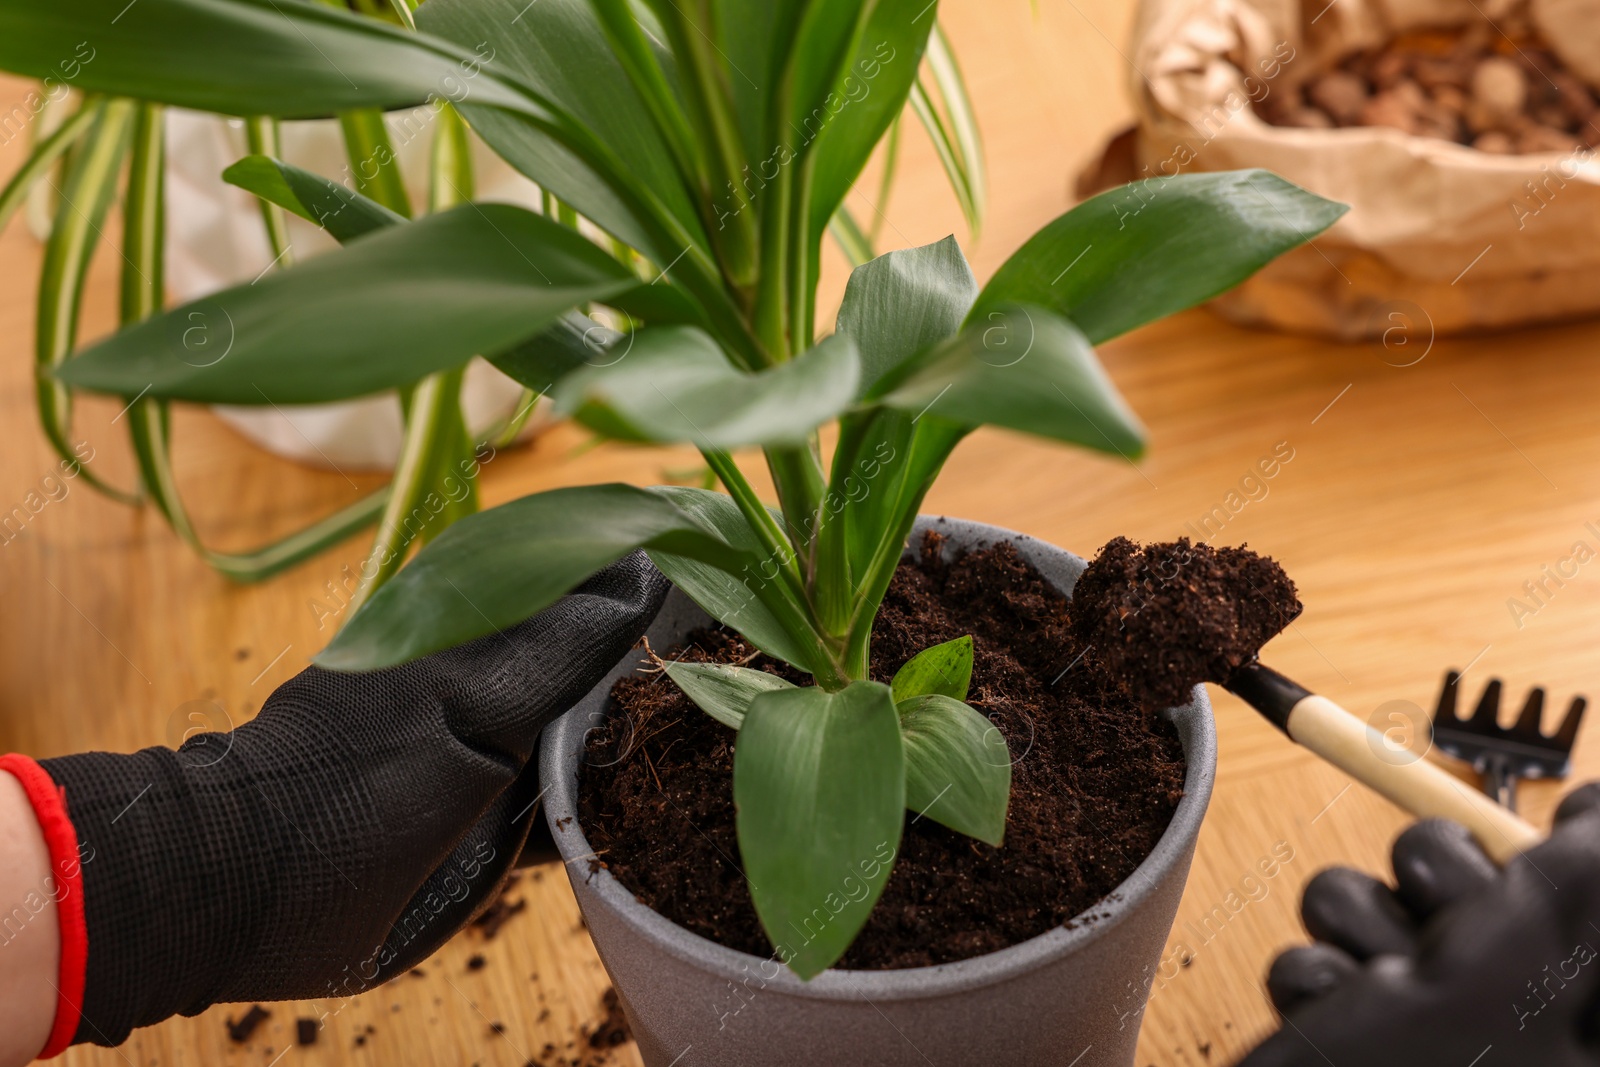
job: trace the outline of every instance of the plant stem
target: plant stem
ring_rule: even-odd
[[[784,167],[769,187],[761,216],[761,263],[753,316],[755,334],[764,348],[769,365],[784,362],[791,356],[791,341],[788,333],[789,315],[787,303],[789,293],[786,277],[788,263],[787,244],[790,235],[787,223],[792,194],[791,167]]]
[[[339,116],[351,172],[358,191],[406,218],[412,218],[412,208],[405,190],[397,159],[385,125],[382,111],[374,108],[364,108],[343,112]]]
[[[274,258],[272,262],[280,268],[290,266],[293,260],[286,214],[282,207],[258,196],[257,201]],[[280,125],[277,119],[270,116],[253,116],[244,119],[248,146],[251,153],[281,159]]]
[[[436,116],[430,163],[430,212],[438,212],[470,200],[475,191],[475,180],[471,149],[470,133],[466,124],[454,107],[441,102]]]
[[[892,517],[890,528],[883,531],[857,587],[849,624],[845,662],[853,668],[864,669],[868,661],[873,621],[905,549],[906,542],[926,495],[953,449],[970,430],[966,427],[931,417],[913,430],[901,476],[894,484],[895,500],[886,513]]]
[[[842,640],[828,637],[818,622],[796,562],[796,553],[781,527],[757,496],[730,455],[724,451],[702,448],[702,454],[708,465],[727,490],[775,568],[775,576],[782,586],[780,611],[788,613],[794,627],[802,629],[813,653],[812,672],[818,684],[831,691],[843,688],[852,679],[841,667]],[[791,629],[796,638],[802,634]]]
[[[818,514],[826,487],[813,436],[813,443],[805,446],[768,447],[763,450],[788,530],[788,539],[799,555],[809,558],[818,520]]]
[[[711,470],[715,472],[738,507],[763,548],[777,563],[796,593],[805,597],[800,574],[795,562],[795,552],[783,530],[755,493],[729,453],[716,449],[702,447],[701,452]]]

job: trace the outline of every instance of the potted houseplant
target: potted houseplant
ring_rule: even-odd
[[[43,368],[57,365],[74,351],[84,278],[125,170],[122,321],[129,324],[161,307],[164,288],[187,303],[322,250],[332,243],[318,226],[221,182],[219,174],[244,154],[263,153],[333,175],[404,218],[478,195],[524,204],[577,229],[582,217],[481,145],[445,102],[469,84],[477,69],[469,63],[425,105],[389,112],[371,107],[348,107],[336,117],[282,124],[274,111],[234,118],[165,108],[158,102],[73,92],[100,53],[86,37],[45,75],[24,111],[32,151],[0,192],[0,227],[26,204],[46,251],[41,270],[35,359]],[[395,481],[352,505],[251,552],[221,552],[204,545],[177,490],[163,404],[154,398],[130,404],[127,424],[140,481],[127,490],[106,483],[71,440],[73,388],[45,375],[36,393],[41,428],[72,476],[126,504],[149,503],[206,562],[235,581],[262,580],[374,523],[379,527],[366,569],[362,597],[383,580],[415,540],[425,541],[474,507],[477,460],[548,420],[548,400],[478,359],[434,385],[454,395],[412,408],[413,383],[382,394],[308,405],[281,405],[260,397],[215,407],[220,417],[256,444],[288,458],[341,471],[396,470]],[[984,174],[976,127],[959,67],[937,28],[929,43],[926,84],[919,78],[908,107],[931,136],[974,234],[981,223]],[[848,257],[857,262],[870,258],[882,217],[862,228],[842,206],[829,227]],[[413,25],[409,7],[380,0],[320,0],[399,27]],[[885,202],[894,176],[900,124],[892,125],[877,201]],[[493,57],[486,41],[474,50],[479,57]]]
[[[814,316],[820,242],[839,204],[910,93],[937,4],[817,0],[774,5],[605,0],[427,0],[414,34],[297,0],[140,0],[105,37],[106,63],[84,70],[87,87],[226,112],[304,115],[350,107],[407,107],[472,74],[451,104],[500,155],[634,251],[624,260],[546,218],[509,205],[467,203],[409,223],[345,186],[261,155],[234,166],[230,179],[347,241],[343,249],[130,326],[54,370],[75,387],[166,401],[228,402],[257,393],[282,403],[344,399],[450,372],[478,353],[601,435],[626,442],[695,444],[724,488],[581,486],[535,494],[455,522],[364,603],[318,660],[332,669],[377,669],[492,632],[535,613],[616,558],[643,547],[703,617],[678,602],[655,636],[671,643],[709,615],[766,658],[770,671],[678,662],[666,671],[734,739],[731,789],[750,900],[772,947],[770,990],[758,1014],[781,1031],[760,1043],[762,1062],[901,1062],[909,1053],[866,1042],[861,1004],[940,1038],[1003,1002],[1031,1017],[1039,1037],[1007,1036],[1034,1063],[1041,1047],[1109,1064],[1130,1058],[1141,982],[1171,921],[1202,810],[1213,753],[1203,696],[1176,718],[1191,767],[1189,801],[1145,859],[1075,926],[961,962],[872,977],[828,968],[843,957],[886,889],[907,824],[925,816],[981,849],[1004,845],[1014,753],[966,697],[975,647],[957,633],[874,675],[874,624],[900,570],[923,497],[953,448],[984,423],[1133,458],[1144,433],[1097,363],[1091,345],[1217,294],[1329,225],[1343,210],[1260,170],[1142,182],[1089,201],[1041,229],[980,289],[954,239],[878,257],[854,271],[835,329],[819,332]],[[707,982],[725,985],[742,961],[627,900],[606,871],[569,867],[651,1064],[666,1067]],[[109,0],[0,1],[0,67],[38,74],[84,22],[117,15]],[[583,733],[605,692],[546,736],[546,787],[571,812]],[[1014,549],[1047,600],[1067,592],[1080,564],[1062,551],[1024,540]],[[181,331],[196,320],[226,332],[227,355],[203,366],[182,358]],[[758,447],[777,496],[769,508],[733,454]],[[1007,538],[992,528],[950,523],[949,547],[975,549]],[[750,1044],[716,1042],[688,1062],[751,1062]],[[1059,993],[1098,987],[1114,1029]],[[969,1063],[979,1046],[969,1039],[916,1054]],[[854,906],[835,912],[828,898],[845,868]],[[560,814],[557,839],[575,862],[583,851]],[[796,938],[821,900],[833,916]],[[1064,1050],[1060,1042],[1091,1033],[1093,1049]]]

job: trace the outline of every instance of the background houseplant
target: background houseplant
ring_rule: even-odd
[[[164,401],[151,395],[130,400],[128,425],[139,467],[139,483],[125,490],[106,484],[71,447],[72,387],[46,373],[75,350],[83,280],[125,169],[122,322],[134,322],[162,306],[166,270],[167,130],[173,118],[191,135],[178,143],[216,148],[200,115],[169,116],[163,101],[111,77],[113,96],[75,90],[100,84],[82,76],[100,54],[87,37],[62,58],[41,64],[42,82],[22,120],[35,141],[29,156],[0,194],[0,225],[28,201],[48,247],[41,274],[35,362],[42,369],[36,396],[42,428],[66,467],[96,489],[130,504],[152,503],[178,534],[218,571],[243,582],[265,578],[377,521],[379,527],[364,573],[363,597],[389,576],[414,542],[424,543],[460,515],[476,511],[475,458],[492,445],[510,443],[540,396],[529,388],[498,418],[477,420],[470,432],[460,413],[463,376],[455,372],[439,380],[440,395],[413,409],[413,382],[399,385],[399,456],[382,461],[397,468],[394,484],[270,545],[249,552],[217,552],[202,543],[176,487]],[[343,180],[398,215],[410,218],[418,198],[432,211],[474,194],[473,137],[445,101],[469,90],[477,68],[469,60],[428,97],[429,105],[388,120],[380,107],[347,107],[329,124],[344,147]],[[908,106],[928,131],[974,234],[981,224],[984,181],[981,148],[962,76],[946,40],[936,31]],[[227,416],[259,441],[290,435],[292,451],[339,467],[332,442],[319,443],[289,422],[294,416],[264,395],[239,398]],[[263,199],[259,214],[269,249],[266,269],[288,266],[298,254],[289,235],[294,224],[281,207]],[[269,101],[241,120],[248,151],[281,156],[279,109]],[[870,258],[882,215],[863,228],[841,205],[829,228],[853,262]],[[413,26],[411,8],[404,2],[322,0],[396,27]],[[544,214],[605,241],[575,210],[547,191],[532,190]],[[348,402],[361,411],[315,419],[355,418],[360,425],[385,425],[393,396]],[[880,207],[888,196],[898,155],[900,120],[891,124],[878,197]],[[190,361],[203,362],[216,350],[212,331],[203,324],[184,335]],[[213,237],[226,206],[210,188],[202,190],[203,203],[180,202],[179,209],[197,207]],[[400,170],[403,155],[423,159],[422,195]],[[491,400],[479,375],[480,407]],[[216,249],[206,249],[212,271],[216,270]],[[626,262],[633,254],[620,244],[615,250]]]
[[[234,167],[233,180],[352,242],[343,250],[136,325],[60,367],[60,380],[129,397],[216,402],[332,400],[444,377],[479,352],[601,433],[628,441],[696,443],[730,494],[603,485],[532,495],[452,528],[358,614],[322,659],[350,669],[394,663],[525,618],[617,556],[644,545],[682,588],[765,650],[814,675],[818,687],[770,692],[750,702],[735,783],[750,868],[772,871],[755,896],[769,930],[814,896],[820,872],[861,834],[894,834],[931,768],[970,787],[970,803],[939,817],[979,836],[1003,822],[1005,785],[974,764],[982,719],[935,682],[897,702],[890,688],[862,680],[872,620],[925,491],[956,442],[985,422],[1131,456],[1142,448],[1141,430],[1099,370],[1089,345],[1216,294],[1332,222],[1341,210],[1260,171],[1155,181],[1108,194],[1051,223],[979,290],[953,240],[889,255],[857,270],[835,335],[812,344],[821,235],[881,135],[902,109],[933,20],[931,4],[821,2],[777,7],[541,3],[521,15],[503,0],[429,0],[416,35],[315,5],[230,0],[143,0],[82,76],[87,86],[228,112],[286,114],[413,104],[471,72],[454,105],[503,156],[644,258],[623,262],[559,224],[513,207],[465,204],[407,225],[376,201],[261,156]],[[76,37],[75,22],[116,14],[98,0],[81,0],[43,11],[0,5],[0,65],[35,74]],[[226,357],[197,367],[172,345],[196,315],[228,329]],[[769,512],[733,460],[730,449],[761,445],[780,503]],[[842,923],[788,961],[802,975],[822,970],[855,932]],[[635,328],[604,332],[576,307],[608,304]],[[840,432],[826,471],[816,429],[837,418]],[[849,791],[821,788],[840,765],[858,769]],[[797,832],[791,815],[803,805],[822,834]],[[438,404],[442,388],[421,386],[412,403]]]

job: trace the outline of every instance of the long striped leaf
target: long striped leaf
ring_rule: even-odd
[[[630,272],[586,239],[535,214],[507,205],[467,205],[405,225],[387,228],[341,249],[176,309],[114,335],[59,369],[60,380],[95,391],[205,402],[252,404],[308,403],[353,397],[414,382],[427,374],[464,363],[477,353],[497,351],[546,328],[571,307],[589,301],[626,300],[631,290],[652,301],[669,293],[667,287],[644,288]]]

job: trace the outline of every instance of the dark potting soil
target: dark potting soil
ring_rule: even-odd
[[[1276,562],[1243,546],[1216,548],[1187,540],[1141,546],[1119,536],[1105,545],[1074,587],[1073,630],[1094,672],[1120,683],[1142,707],[1157,708],[1183,703],[1194,686],[1205,680],[1223,684],[1236,668],[1255,659],[1261,647],[1297,617],[1303,609],[1293,582]]]
[[[1154,848],[1181,797],[1185,767],[1176,730],[1076,664],[1079,646],[1071,631],[1067,602],[1007,542],[945,563],[939,559],[940,536],[932,534],[916,562],[901,563],[875,624],[870,673],[885,683],[910,656],[932,645],[971,634],[976,656],[969,699],[1006,737],[1015,763],[1005,842],[999,850],[909,814],[897,859],[881,900],[839,966],[870,971],[959,961],[1017,944],[1079,917],[1112,892]],[[614,714],[592,735],[580,783],[580,820],[604,865],[641,901],[682,926],[723,945],[763,957],[771,955],[741,872],[731,785],[734,732],[702,713],[662,674],[640,674],[616,683]],[[757,652],[732,631],[716,628],[692,633],[685,659],[745,663],[804,683],[804,676]]]
[[[239,1044],[247,1043],[260,1027],[270,1016],[271,1012],[258,1004],[252,1004],[240,1018],[234,1019],[231,1015],[227,1018],[225,1024],[230,1041]]]

